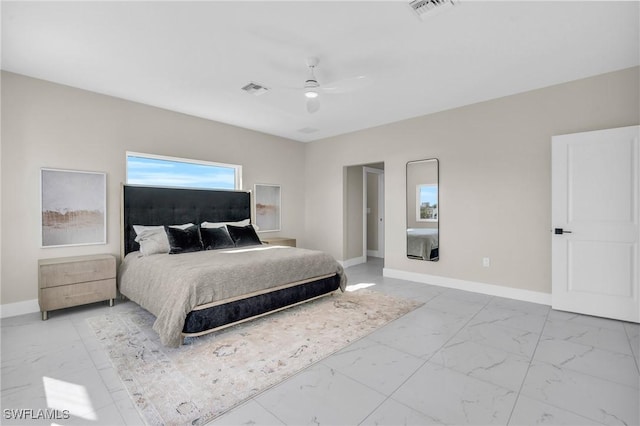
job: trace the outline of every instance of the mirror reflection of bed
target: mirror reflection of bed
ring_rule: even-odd
[[[407,257],[411,259],[430,261],[439,261],[439,165],[437,159],[428,159],[408,162],[406,168],[407,179],[406,183],[407,215],[406,229],[407,247]]]
[[[420,228],[407,228],[407,257],[415,259],[437,261],[439,256],[438,239],[438,229]]]

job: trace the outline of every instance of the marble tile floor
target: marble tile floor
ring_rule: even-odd
[[[423,306],[260,394],[213,421],[212,425],[409,425],[445,424],[562,425],[640,425],[640,325],[550,310],[546,306],[382,277],[382,259],[370,259],[368,263],[347,268],[350,284],[424,302]],[[136,425],[143,423],[116,372],[85,321],[105,309],[136,309],[132,302],[121,302],[112,308],[95,304],[54,313],[47,322],[41,322],[39,313],[4,319],[1,323],[1,424]],[[70,419],[17,421],[11,418],[11,409],[44,409],[48,407],[72,407]]]

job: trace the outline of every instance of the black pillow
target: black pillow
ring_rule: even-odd
[[[255,245],[260,245],[262,244],[254,229],[252,225],[243,226],[245,227],[240,226],[227,225],[228,231],[236,247],[239,247]]]
[[[199,227],[197,224],[184,229],[176,228],[165,226],[165,230],[169,243],[170,249],[169,254],[178,254],[199,251],[203,249]]]
[[[202,238],[203,245],[205,250],[212,250],[226,248],[231,248],[235,245],[228,232],[224,226],[217,228],[201,228],[200,230]]]

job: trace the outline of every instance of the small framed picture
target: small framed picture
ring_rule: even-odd
[[[280,185],[266,184],[256,184],[254,189],[255,219],[260,232],[281,231],[281,189]]]
[[[50,247],[99,244],[106,244],[106,173],[41,168],[41,246],[45,248]]]

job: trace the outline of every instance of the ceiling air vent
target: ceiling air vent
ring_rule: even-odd
[[[423,20],[439,13],[443,10],[449,8],[454,5],[453,0],[413,0],[409,2],[411,7],[418,16]]]
[[[255,95],[253,96],[258,96],[265,93],[269,90],[268,88],[260,84],[253,82],[251,82],[240,88],[250,94]]]

